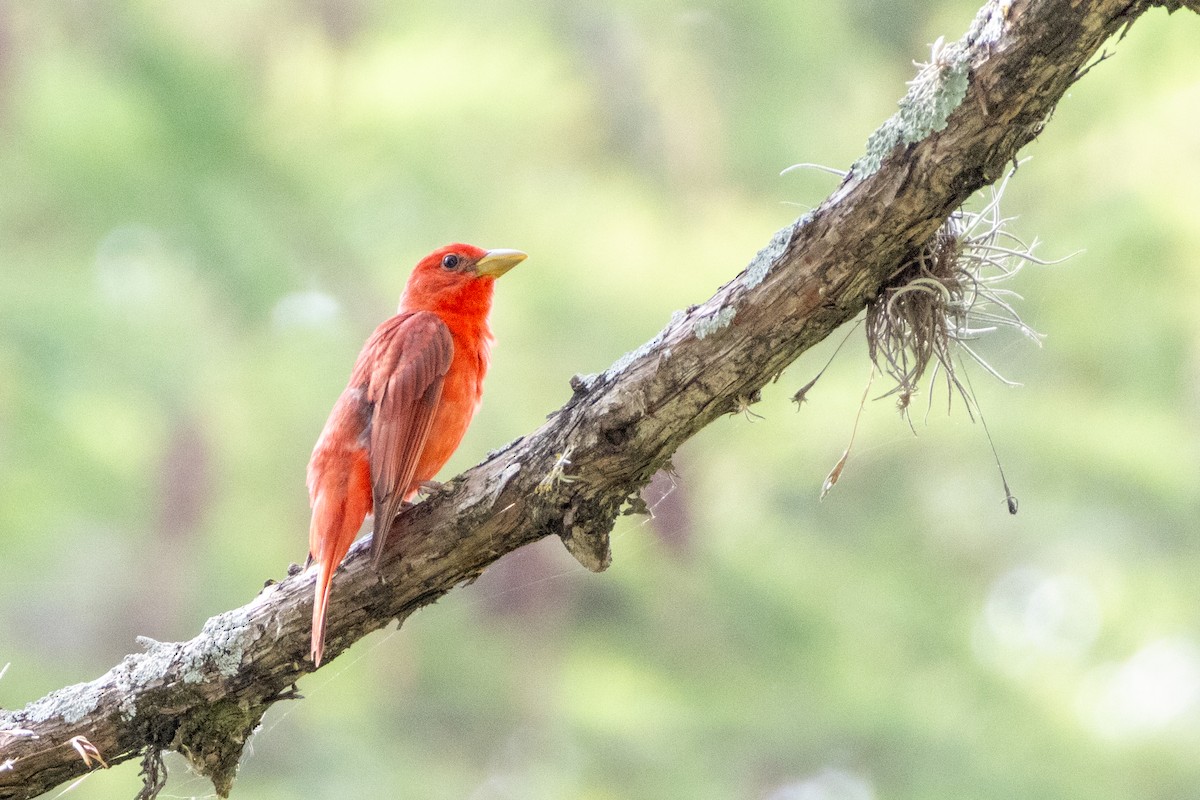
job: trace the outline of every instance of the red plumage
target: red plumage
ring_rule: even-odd
[[[310,562],[317,568],[311,654],[315,666],[321,663],[332,577],[350,547],[367,514],[374,514],[372,555],[378,566],[389,529],[403,502],[413,499],[421,483],[432,479],[458,447],[479,404],[492,341],[488,320],[495,279],[527,257],[514,250],[485,250],[466,244],[450,244],[421,259],[410,275],[397,313],[377,327],[360,352],[347,386],[338,399],[313,452],[307,471],[312,515],[310,527]]]

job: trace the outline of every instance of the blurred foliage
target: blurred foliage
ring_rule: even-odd
[[[93,678],[134,647],[134,637],[191,638],[208,616],[243,602],[305,555],[308,512],[303,482],[306,457],[363,339],[390,312],[412,262],[446,240],[526,249],[532,258],[498,286],[495,360],[484,407],[448,475],[537,424],[568,397],[572,373],[598,371],[733,275],[774,232],[834,187],[827,174],[778,172],[796,161],[847,167],[893,107],[932,40],[964,31],[976,3],[614,2],[385,3],[380,0],[275,0],[213,4],[102,1],[0,4],[0,661],[0,705],[13,708],[61,685]],[[787,398],[817,372],[837,342],[826,342],[766,389],[757,420],[731,416],[690,442],[647,493],[656,516],[621,521],[608,574],[586,575],[551,540],[522,550],[396,632],[375,635],[300,686],[307,699],[272,710],[245,759],[235,797],[583,798],[1185,798],[1200,785],[1200,315],[1200,91],[1196,15],[1149,13],[1065,99],[1011,182],[1004,207],[1045,258],[1082,252],[1059,266],[1026,269],[1017,283],[1025,319],[1048,337],[1042,350],[1017,337],[993,337],[979,347],[1021,390],[973,380],[1022,511],[1010,518],[982,430],[937,395],[914,402],[916,438],[888,400],[869,403],[842,482],[818,505],[819,485],[844,448],[868,371],[860,336],[854,336],[798,414]],[[89,776],[70,797],[131,797],[139,781],[132,765]],[[212,788],[176,761],[166,796],[209,796]]]

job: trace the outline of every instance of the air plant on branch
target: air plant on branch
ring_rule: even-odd
[[[978,213],[957,209],[925,244],[896,272],[885,287],[866,305],[865,328],[869,355],[873,363],[896,384],[885,396],[896,394],[901,411],[907,415],[910,402],[928,372],[931,390],[940,375],[944,376],[950,402],[955,391],[963,398],[972,419],[976,408],[972,391],[960,378],[957,365],[964,356],[1007,385],[1016,385],[991,366],[970,343],[1003,327],[1016,329],[1039,345],[1042,337],[1024,322],[1014,304],[1022,299],[1017,293],[1001,286],[1015,277],[1025,264],[1057,264],[1033,256],[1037,241],[1027,244],[1006,228],[1012,218],[1002,216],[999,205],[1008,179],[992,190],[990,201]]]
[[[971,343],[1002,328],[1013,328],[1040,345],[1041,336],[1023,321],[1015,305],[1022,297],[1004,286],[1027,264],[1052,265],[1066,259],[1047,261],[1032,255],[1038,241],[1027,244],[1007,228],[1012,219],[1001,214],[1000,203],[1008,178],[991,190],[989,202],[977,213],[959,208],[891,277],[879,293],[867,303],[864,323],[873,379],[877,369],[896,384],[882,396],[896,395],[898,408],[912,427],[909,410],[912,398],[928,375],[931,407],[933,390],[940,375],[946,382],[948,411],[957,391],[973,421],[978,414],[996,459],[1010,513],[1016,514],[1017,502],[1010,489],[966,371],[968,359],[1005,384],[1015,385],[984,359]],[[848,446],[827,477],[820,492],[822,498],[833,488],[843,471],[853,443],[854,432]],[[855,432],[867,398],[865,392],[854,425]]]

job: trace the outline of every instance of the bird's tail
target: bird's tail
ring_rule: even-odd
[[[312,497],[312,514],[309,545],[310,559],[317,569],[312,625],[311,654],[315,668],[322,661],[332,580],[342,560],[346,555],[372,503],[369,467],[365,456],[359,453],[344,472],[327,470],[310,476],[310,490]]]
[[[315,591],[312,620],[311,651],[314,668],[320,665],[323,656],[328,610],[333,578],[353,539],[355,531],[362,521],[363,513],[354,518],[347,516],[347,504],[339,498],[319,489],[314,498],[312,519],[310,525],[309,560],[316,569]]]
[[[336,563],[331,565],[328,557],[316,559],[317,572],[312,620],[311,649],[311,655],[314,667],[318,667],[322,661],[326,628],[326,621],[333,574],[337,567]]]

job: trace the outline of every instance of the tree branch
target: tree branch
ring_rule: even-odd
[[[743,271],[702,304],[677,313],[655,338],[599,375],[575,377],[572,398],[540,428],[495,453],[398,518],[379,576],[370,569],[366,542],[356,544],[336,579],[327,643],[327,663],[361,637],[473,580],[495,560],[525,544],[554,533],[588,569],[603,570],[609,563],[608,534],[618,514],[683,442],[718,417],[735,410],[810,347],[857,314],[893,273],[973,192],[1001,177],[1022,146],[1038,135],[1063,94],[1106,40],[1155,4],[1147,0],[994,0],[985,5],[962,40],[939,48],[913,82],[897,113],[870,138],[867,151],[834,193],[815,211],[778,232]],[[151,643],[95,680],[58,690],[18,711],[0,712],[0,798],[30,798],[89,770],[79,736],[111,765],[140,756],[151,773],[160,750],[176,749],[212,780],[219,795],[229,793],[243,746],[271,703],[291,697],[295,681],[312,670],[307,658],[313,576],[301,573],[264,589],[251,603],[212,618],[192,641]],[[1199,0],[1163,0],[1162,7],[1200,9]]]

